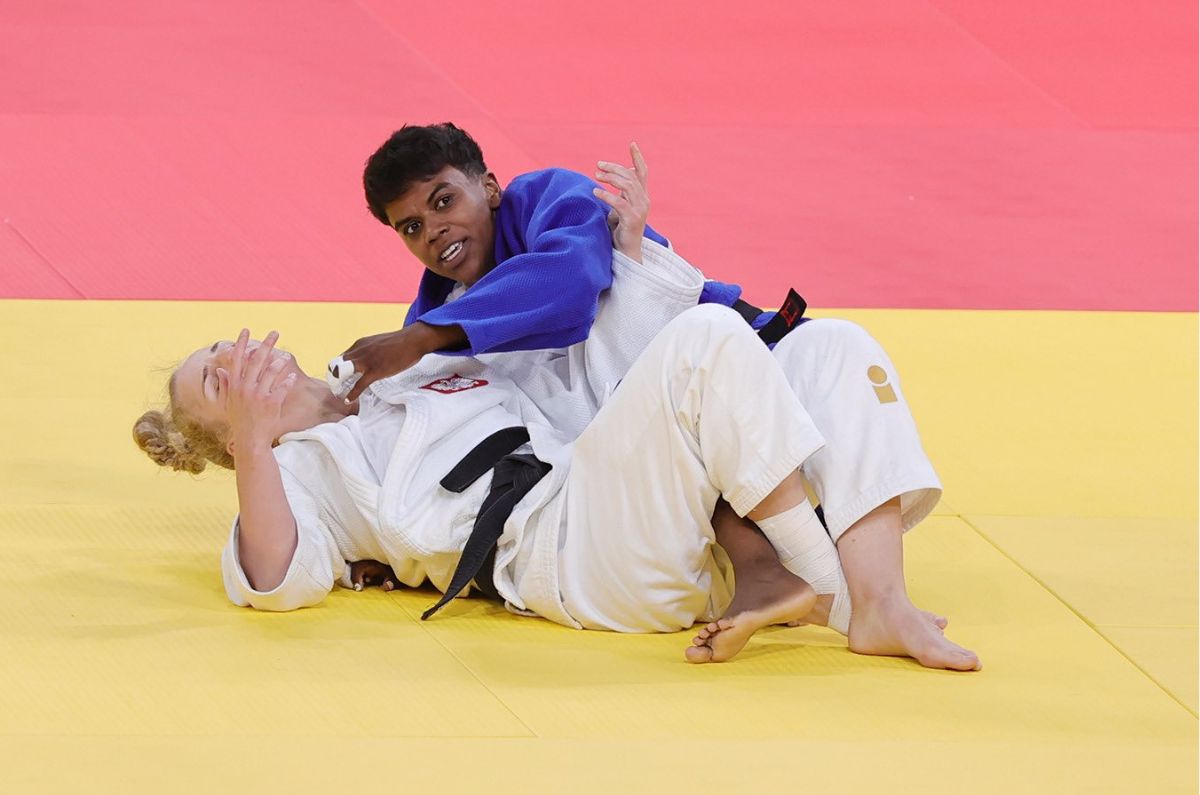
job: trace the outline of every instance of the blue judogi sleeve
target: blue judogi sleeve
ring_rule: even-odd
[[[445,304],[455,282],[426,270],[404,325],[419,321],[438,326],[460,325],[468,337],[468,348],[446,353],[461,355],[566,347],[586,339],[596,314],[599,295],[611,285],[612,236],[607,223],[608,207],[591,193],[597,184],[582,174],[561,169],[550,169],[519,176],[504,190],[495,221],[495,267],[455,301]],[[732,304],[740,294],[740,288],[710,281],[700,301]],[[645,236],[665,246],[668,240],[647,226]]]

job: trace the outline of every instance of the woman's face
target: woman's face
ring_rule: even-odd
[[[218,367],[230,373],[233,369],[234,341],[218,341],[191,354],[175,372],[174,398],[181,409],[200,424],[214,432],[228,427],[229,423],[217,373]],[[294,390],[284,400],[281,415],[281,427],[275,438],[289,431],[308,428],[307,417],[299,417],[301,407],[296,405]],[[292,355],[279,349],[272,349],[263,368],[280,358],[284,360],[279,378],[295,372],[298,383],[307,379]],[[247,357],[262,345],[260,341],[250,340],[246,347]]]

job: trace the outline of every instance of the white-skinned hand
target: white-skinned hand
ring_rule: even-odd
[[[606,161],[598,161],[596,179],[614,189],[615,193],[597,187],[593,193],[610,207],[608,222],[613,235],[614,247],[636,262],[641,262],[641,246],[650,207],[647,185],[648,168],[637,144],[633,142],[629,145],[633,168]]]
[[[283,400],[296,382],[295,373],[281,375],[288,359],[271,356],[279,335],[272,330],[258,347],[248,351],[249,331],[243,328],[234,346],[229,369],[217,368],[219,390],[229,428],[229,450],[236,459],[239,451],[246,452],[270,448],[275,440],[280,423]]]

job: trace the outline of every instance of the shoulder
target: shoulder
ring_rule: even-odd
[[[345,427],[346,423],[331,423],[322,424],[309,429],[283,435],[273,451],[275,459],[284,473],[299,477],[308,472],[321,469],[332,463],[335,451],[352,444],[350,428]]]
[[[585,194],[591,198],[591,191],[595,184],[591,179],[582,173],[560,168],[550,168],[519,175],[510,182],[505,192],[512,191],[519,195],[570,194]]]

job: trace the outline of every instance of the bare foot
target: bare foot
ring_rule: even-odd
[[[702,628],[685,651],[685,658],[692,663],[722,662],[730,659],[742,650],[752,635],[761,628],[776,624],[784,624],[809,614],[816,599],[815,593],[806,581],[779,567],[768,575],[753,579],[747,578],[737,580],[735,584],[735,596],[724,616]]]
[[[817,595],[813,608],[809,614],[799,619],[787,622],[788,627],[797,627],[809,625],[828,626],[829,616],[834,598],[832,594]],[[939,631],[944,631],[948,625],[948,618],[928,611],[920,610],[921,613],[927,621]]]
[[[862,605],[856,603],[849,634],[849,646],[852,651],[866,655],[912,657],[925,667],[965,671],[982,670],[982,665],[977,655],[945,638],[941,631],[945,625],[942,617],[917,609],[904,595]]]

